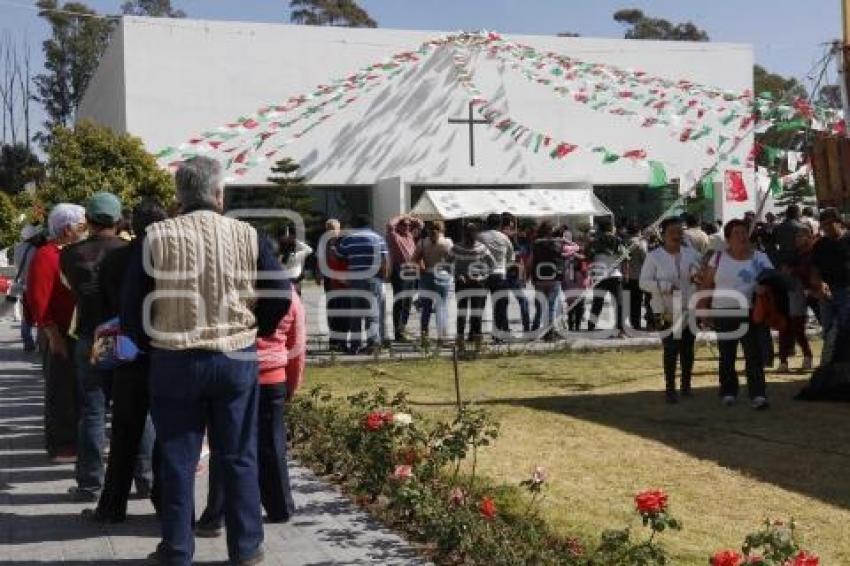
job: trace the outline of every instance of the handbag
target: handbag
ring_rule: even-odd
[[[116,317],[98,326],[95,331],[93,344],[90,354],[90,363],[99,370],[111,370],[123,365],[131,363],[137,359],[141,352],[132,340],[121,332],[118,318]]]

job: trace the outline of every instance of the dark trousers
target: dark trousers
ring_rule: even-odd
[[[568,304],[567,308],[568,310],[568,329],[571,331],[579,331],[585,312],[585,300],[582,298],[576,298],[573,303]]]
[[[762,345],[763,327],[750,322],[748,318],[717,318],[714,322],[714,327],[718,333],[730,333],[739,331],[742,325],[747,324],[747,331],[740,338],[718,338],[720,389],[720,396],[738,396],[739,382],[736,365],[738,343],[740,342],[744,353],[748,392],[751,399],[759,396],[766,397],[766,390],[764,370]]]
[[[470,340],[479,340],[482,335],[482,317],[488,291],[483,282],[464,280],[466,281],[455,280],[455,291],[457,299],[457,322],[456,329],[458,337],[462,338],[465,332],[467,320],[469,320],[470,332],[469,336]]]
[[[112,388],[112,427],[110,449],[103,489],[98,504],[97,509],[100,514],[115,520],[123,520],[126,515],[128,500],[134,478],[138,491],[150,491],[153,482],[151,461],[152,457],[153,432],[148,420],[149,399],[148,384],[149,364],[144,360],[116,368]]]
[[[295,507],[287,465],[287,435],[284,417],[286,394],[286,383],[260,385],[259,402],[258,446],[259,485],[262,504],[269,522],[286,522],[294,515]],[[220,529],[224,512],[224,492],[220,461],[213,446],[211,456],[209,474],[209,488],[207,505],[199,521],[202,526]]]
[[[631,328],[635,330],[640,330],[642,326],[642,312],[645,301],[646,295],[640,288],[638,280],[629,279],[625,281],[624,290],[628,292],[628,306],[629,310],[628,315]]]
[[[761,350],[762,361],[763,367],[771,367],[774,363],[775,352],[773,340],[770,327],[759,325],[759,342]]]
[[[683,391],[689,391],[691,387],[691,380],[694,361],[694,353],[695,337],[686,323],[679,334],[668,330],[662,341],[663,347],[663,360],[666,388],[669,393],[676,390],[675,379],[677,362],[681,368],[681,387]]]
[[[790,318],[786,329],[780,332],[779,339],[779,357],[781,362],[787,363],[788,357],[792,352],[795,342],[800,345],[804,357],[808,358],[812,358],[812,351],[806,333],[806,316],[796,316]]]
[[[409,293],[416,288],[416,278],[402,278],[401,271],[397,266],[393,268],[391,278],[391,284],[393,292],[393,301],[392,310],[393,326],[395,337],[398,339],[405,330],[408,323],[412,305],[412,297]]]
[[[510,333],[508,315],[509,297],[507,292],[508,288],[507,280],[504,275],[496,274],[488,276],[487,287],[491,297],[491,301],[493,317],[493,329],[505,333]]]
[[[223,480],[225,522],[227,529],[228,554],[231,561],[236,562],[252,558],[259,552],[263,539],[262,514],[258,481],[257,452],[257,415],[258,405],[257,362],[233,359],[224,353],[198,350],[168,351],[156,349],[152,351],[150,380],[151,410],[160,449],[159,468],[162,542],[161,547],[164,564],[186,566],[191,565],[194,548],[192,525],[194,513],[194,480],[205,428],[209,431],[211,445],[218,452]],[[253,346],[238,352],[243,356],[255,355]]]
[[[614,303],[616,312],[616,329],[624,332],[624,320],[623,297],[622,291],[623,287],[622,278],[608,278],[602,280],[596,285],[591,307],[591,314],[590,327],[594,329],[598,322],[598,318],[604,305],[605,297],[605,293],[610,294]]]
[[[22,342],[25,349],[30,350],[34,350],[36,345],[33,335],[33,327],[26,319],[26,315],[24,315],[20,323],[20,333]]]
[[[61,451],[71,451],[76,452],[78,411],[77,396],[77,382],[75,366],[73,359],[62,359],[50,354],[47,347],[43,347],[43,363],[45,384],[44,419],[45,442],[48,455],[52,457]],[[67,338],[66,343],[69,356],[73,356],[75,349],[75,340]]]
[[[332,294],[326,301],[326,307],[328,328],[330,333],[329,343],[332,348],[342,349],[348,341],[348,334],[350,327],[348,314],[344,312],[349,308],[349,298],[342,296],[336,296]],[[325,293],[333,293],[333,291],[326,286]]]

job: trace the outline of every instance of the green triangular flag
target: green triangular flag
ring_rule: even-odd
[[[783,187],[778,175],[774,173],[771,177],[769,188],[770,192],[773,197],[778,197],[782,194]]]
[[[709,199],[714,199],[714,181],[713,174],[708,174],[703,177],[702,182],[702,193],[704,198]]]
[[[666,171],[662,163],[655,161],[649,161],[650,169],[650,178],[648,184],[650,188],[660,188],[669,185]]]
[[[621,158],[620,157],[619,155],[613,152],[609,151],[606,150],[603,159],[603,163],[608,164],[608,163],[612,163],[617,161]]]
[[[763,151],[768,164],[768,166],[772,166],[776,161],[779,158],[781,150],[779,148],[770,146],[764,146]]]

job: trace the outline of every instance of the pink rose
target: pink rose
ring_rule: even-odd
[[[538,484],[542,484],[546,482],[548,478],[548,472],[544,467],[540,466],[536,466],[533,471],[532,478],[533,483]]]
[[[411,478],[413,474],[412,466],[408,465],[397,465],[392,475],[392,479],[399,481],[405,481]]]
[[[451,505],[459,507],[465,505],[466,501],[466,495],[463,489],[459,487],[456,487],[452,489],[449,499]]]

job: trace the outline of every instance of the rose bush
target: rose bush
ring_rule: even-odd
[[[741,553],[731,550],[722,551],[715,554],[711,561],[712,566],[737,566],[741,565],[764,566],[820,566],[820,561],[817,556],[801,548],[799,538],[796,532],[796,523],[792,520],[788,522],[765,520],[761,529],[746,536]]]
[[[659,537],[663,531],[681,529],[681,523],[670,514],[670,497],[658,488],[637,493],[633,503],[645,529],[638,534],[629,529],[604,531],[596,542],[558,535],[550,529],[538,511],[549,482],[549,472],[539,465],[532,468],[527,479],[514,486],[497,485],[477,475],[477,453],[498,438],[499,426],[485,411],[465,404],[451,421],[431,421],[412,411],[405,392],[390,396],[383,388],[339,399],[317,388],[289,404],[286,414],[294,456],[317,472],[339,483],[354,500],[391,526],[404,532],[411,540],[423,543],[423,551],[437,564],[604,566],[664,565],[670,563]],[[798,547],[792,524],[766,523],[765,528],[747,538],[742,554],[732,551],[718,553],[710,560],[713,566],[739,566],[745,564],[793,566],[818,566],[817,558]],[[763,562],[751,562],[758,555]]]

